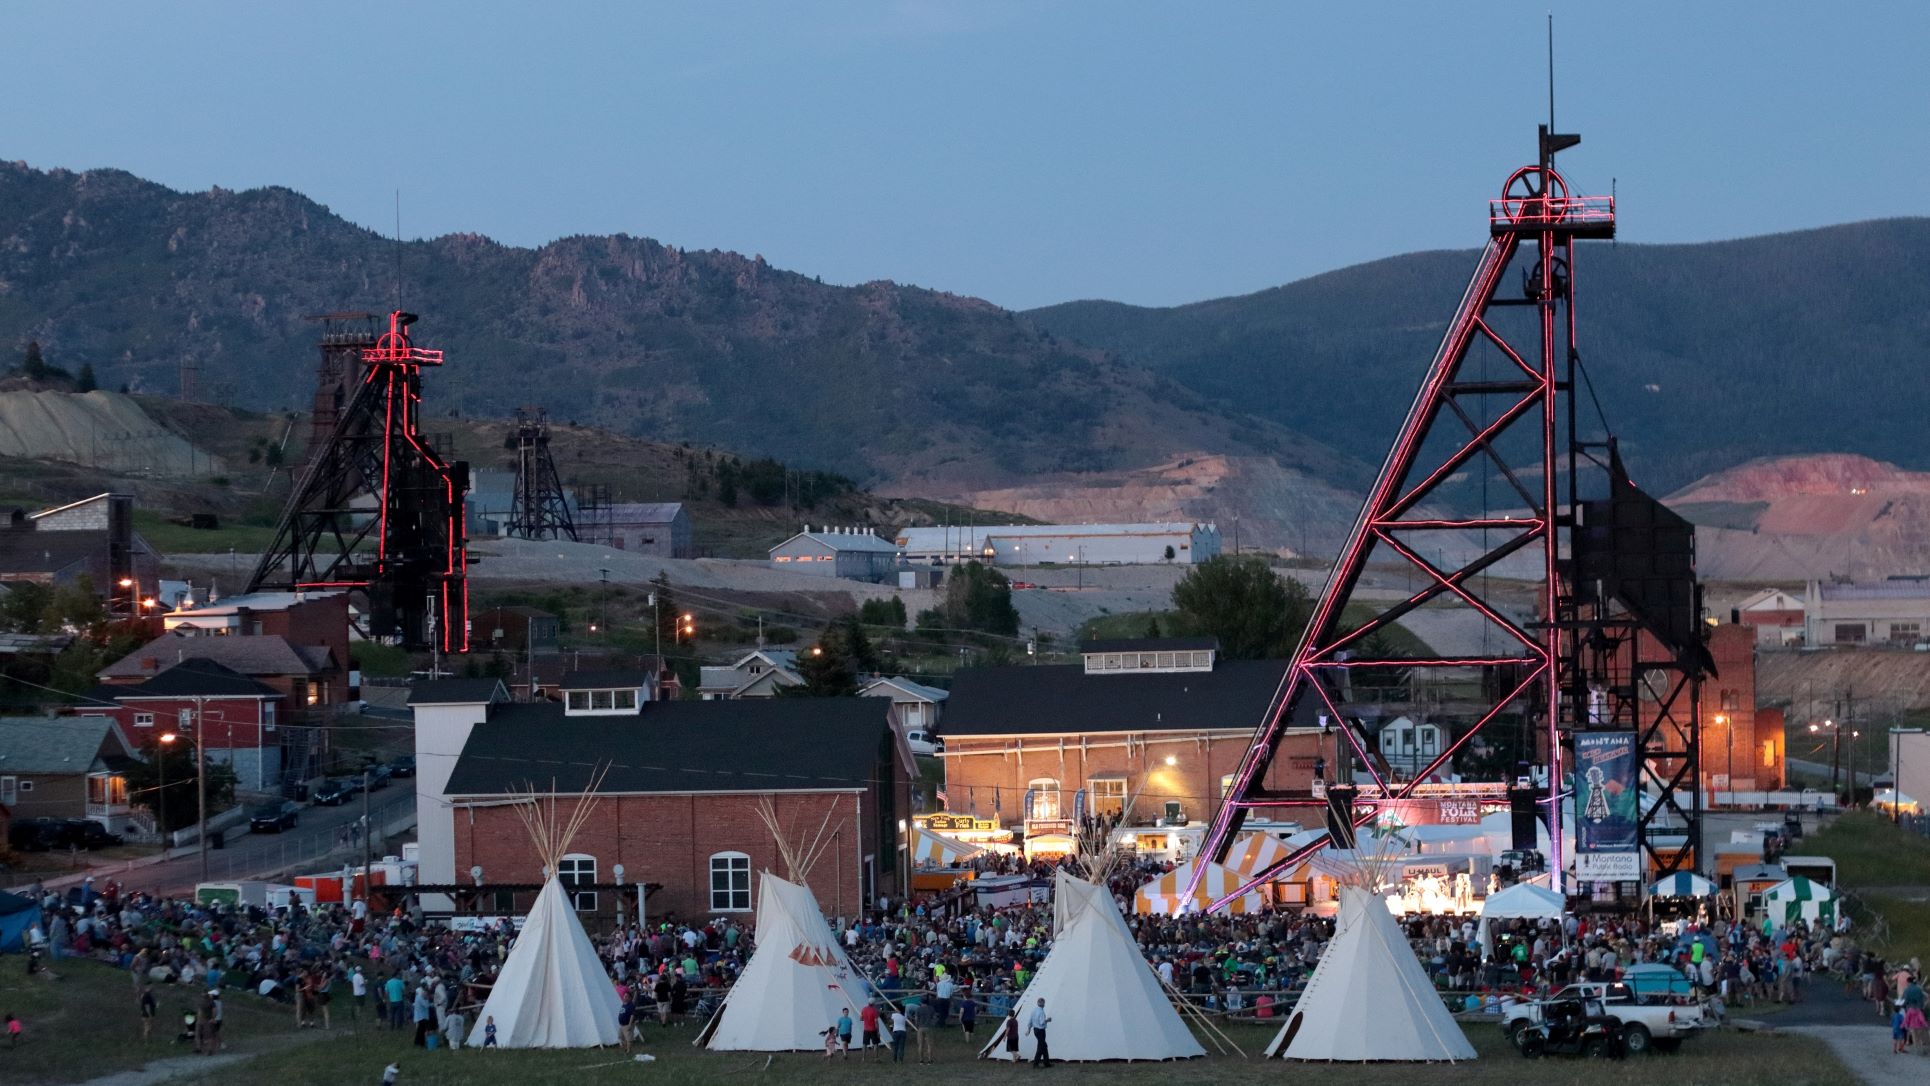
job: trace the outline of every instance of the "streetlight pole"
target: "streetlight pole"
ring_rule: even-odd
[[[162,853],[164,858],[167,850],[167,837],[165,811],[166,785],[166,756],[176,738],[173,733],[164,733],[158,737],[159,748],[157,754],[159,781],[157,808],[157,831],[161,839]]]
[[[1727,749],[1727,762],[1725,772],[1726,783],[1733,805],[1736,791],[1733,773],[1733,730],[1730,723],[1731,719],[1726,713],[1719,713],[1714,717],[1716,723],[1723,727]]]
[[[195,710],[195,744],[197,767],[197,792],[198,826],[197,841],[200,859],[200,878],[204,883],[209,879],[208,868],[206,789],[205,732],[203,720],[204,697],[198,695],[194,698]]]

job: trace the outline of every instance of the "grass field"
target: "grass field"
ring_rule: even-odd
[[[1870,945],[1888,959],[1930,958],[1930,839],[1898,828],[1877,814],[1857,811],[1843,816],[1800,845],[1800,853],[1826,855],[1838,863],[1838,884],[1850,894],[1852,916],[1861,929],[1870,931]]]
[[[150,510],[137,509],[134,514],[135,528],[151,545],[162,553],[199,554],[227,553],[231,548],[243,557],[242,575],[252,572],[252,558],[273,543],[274,526],[238,523],[224,518],[219,529],[199,530],[174,523],[161,514]]]
[[[691,1030],[650,1028],[641,1050],[658,1061],[638,1065],[618,1051],[527,1052],[423,1051],[410,1048],[407,1033],[355,1027],[346,1021],[347,1001],[338,1002],[335,1034],[294,1031],[291,1012],[238,993],[227,1000],[229,1051],[254,1054],[248,1061],[200,1071],[180,1080],[203,1086],[334,1086],[376,1082],[388,1061],[400,1059],[405,1085],[518,1086],[566,1081],[574,1086],[649,1081],[706,1086],[760,1081],[808,1084],[916,1079],[925,1086],[1003,1081],[1030,1071],[977,1061],[955,1027],[941,1034],[933,1067],[893,1066],[887,1061],[825,1060],[818,1054],[783,1054],[768,1058],[762,1054],[701,1052],[690,1047]],[[1736,1086],[1773,1081],[1779,1086],[1854,1086],[1855,1080],[1817,1040],[1793,1036],[1723,1033],[1693,1039],[1680,1054],[1618,1063],[1557,1060],[1531,1065],[1513,1053],[1492,1025],[1467,1024],[1481,1059],[1457,1066],[1368,1065],[1344,1071],[1350,1086],[1475,1086],[1531,1072],[1578,1086],[1634,1086],[1657,1083]],[[0,1047],[0,1081],[15,1086],[74,1083],[157,1059],[193,1057],[160,1034],[176,1021],[189,993],[164,993],[156,1040],[141,1043],[131,985],[125,973],[89,963],[63,962],[61,982],[30,981],[11,956],[0,970],[0,1010],[23,1016],[27,1042],[13,1052]],[[1236,1024],[1231,1035],[1250,1057],[1220,1056],[1174,1064],[1060,1065],[1055,1076],[1098,1084],[1271,1083],[1305,1071],[1256,1059],[1273,1027]]]

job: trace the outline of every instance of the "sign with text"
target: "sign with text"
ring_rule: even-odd
[[[1577,732],[1574,736],[1576,813],[1576,877],[1588,881],[1639,881],[1642,877],[1639,835],[1639,749],[1635,732],[1616,731],[1612,732]]]

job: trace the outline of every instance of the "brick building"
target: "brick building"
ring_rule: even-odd
[[[1760,642],[1758,628],[1749,624],[1723,623],[1712,630],[1708,645],[1717,673],[1705,680],[1700,747],[1702,772],[1710,790],[1767,791],[1782,787],[1786,754],[1783,710],[1758,707],[1756,688],[1756,657]]]
[[[293,671],[281,672],[291,680],[283,685],[275,674],[251,669],[245,658],[230,659],[215,654],[230,650],[224,645],[202,646],[201,653],[283,690],[289,697],[289,708],[295,711],[320,710],[343,704],[356,696],[351,679],[349,594],[341,591],[257,592],[213,601],[162,616],[166,631],[182,636],[281,638],[294,648],[311,669],[304,678]]]
[[[911,757],[890,726],[887,702],[873,698],[839,698],[684,701],[653,701],[644,674],[604,673],[590,679],[568,678],[563,702],[509,703],[499,683],[423,684],[417,688],[418,805],[423,885],[468,883],[480,867],[483,885],[540,883],[539,863],[509,799],[532,792],[571,804],[603,766],[598,812],[574,843],[561,873],[585,911],[612,912],[616,903],[590,886],[612,884],[617,864],[624,867],[624,882],[661,884],[649,900],[650,915],[693,918],[752,912],[754,872],[784,869],[774,839],[757,812],[760,797],[772,797],[780,822],[794,839],[831,841],[808,879],[828,913],[851,915],[879,894],[897,894],[905,839],[899,824],[910,818]],[[488,905],[520,910],[527,900]]]
[[[1083,643],[1081,664],[963,669],[957,672],[939,731],[945,742],[947,809],[1042,833],[1086,815],[1122,815],[1125,824],[1182,823],[1212,818],[1285,673],[1287,661],[1222,661],[1212,639],[1169,638]],[[1290,732],[1269,781],[1275,787],[1308,790],[1317,749],[1317,729]]]
[[[140,752],[150,746],[158,735],[171,732],[193,736],[199,729],[208,759],[232,766],[239,790],[270,793],[279,790],[287,768],[306,759],[283,750],[290,740],[301,746],[296,755],[305,755],[306,734],[289,735],[283,719],[284,693],[214,661],[196,656],[163,668],[146,681],[105,684],[95,689],[93,698],[112,707],[91,707],[86,711],[113,719],[128,747]]]

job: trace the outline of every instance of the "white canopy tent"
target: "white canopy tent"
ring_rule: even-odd
[[[756,928],[756,949],[744,971],[694,1042],[716,1050],[791,1051],[822,1048],[824,1031],[846,1012],[855,1020],[868,998],[865,982],[849,960],[824,919],[818,903],[808,887],[762,872]]]
[[[1049,952],[1016,1004],[1022,1027],[1041,997],[1051,1021],[1047,1035],[1052,1059],[1075,1061],[1160,1061],[1203,1056],[1204,1050],[1175,1009],[1169,994],[1135,942],[1107,888],[1075,877],[1060,869],[1054,887],[1054,938]],[[1021,1038],[1019,1058],[1029,1060],[1036,1051],[1036,1039],[1027,1029]],[[1004,1051],[997,1030],[980,1055],[995,1055]]]
[[[1762,893],[1761,906],[1769,921],[1776,925],[1801,920],[1813,923],[1834,923],[1837,913],[1836,892],[1826,885],[1798,876],[1771,887]]]
[[[1288,1018],[1266,1049],[1266,1056],[1300,1060],[1450,1062],[1477,1057],[1471,1043],[1420,966],[1419,960],[1381,898],[1359,885],[1342,886],[1335,934]]]
[[[1506,888],[1486,898],[1482,906],[1479,930],[1479,942],[1485,953],[1491,946],[1490,926],[1494,919],[1551,919],[1559,923],[1565,908],[1565,900],[1562,895],[1551,889],[1533,882],[1522,882]]]

